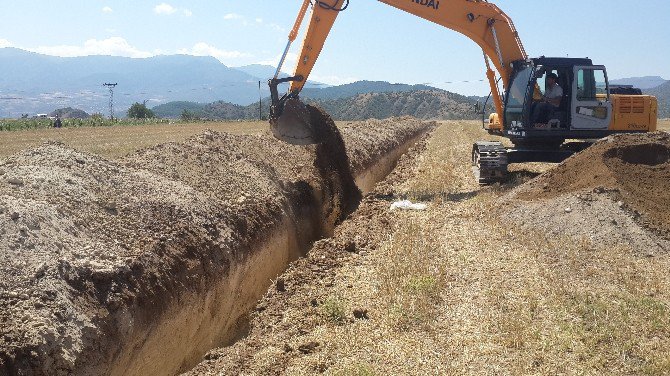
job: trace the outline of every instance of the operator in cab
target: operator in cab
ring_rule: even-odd
[[[563,95],[563,90],[557,82],[558,76],[554,73],[549,73],[546,77],[546,91],[540,102],[535,103],[531,119],[533,124],[538,125],[543,125],[547,124],[554,114],[554,113],[560,106]]]

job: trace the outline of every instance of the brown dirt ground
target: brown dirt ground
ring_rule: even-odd
[[[284,374],[293,361],[303,356],[319,352],[323,346],[328,346],[314,335],[322,321],[322,307],[329,305],[330,290],[336,282],[339,269],[348,264],[357,264],[361,257],[376,250],[392,233],[392,215],[389,211],[389,199],[395,195],[396,186],[406,180],[416,158],[426,146],[427,136],[402,157],[394,171],[369,194],[364,199],[356,212],[335,230],[334,237],[316,242],[306,257],[293,263],[261,300],[252,316],[251,331],[245,338],[231,346],[210,351],[203,362],[186,374],[191,375],[231,375],[235,374],[272,375]],[[303,369],[306,374],[323,372],[328,367],[323,364],[313,364]],[[333,312],[337,320],[353,320],[348,312]],[[357,314],[363,317],[368,314],[362,309]],[[381,125],[383,121],[372,122]]]
[[[597,143],[585,151],[566,161],[516,192],[516,197],[528,201],[553,198],[567,194],[588,191],[611,194],[615,201],[620,201],[636,215],[640,216],[639,220],[646,226],[670,236],[670,191],[667,186],[670,181],[670,134],[659,132],[654,134],[613,136]]]
[[[510,189],[551,168],[545,165],[515,166],[510,183],[483,189],[472,182],[469,169],[470,143],[482,137],[477,123],[451,121],[402,159],[396,171],[362,202],[358,210],[336,230],[333,238],[317,242],[309,256],[294,263],[267,293],[253,315],[249,335],[229,347],[213,350],[191,374],[436,374],[666,374],[670,366],[670,286],[668,253],[641,258],[626,246],[610,247],[577,234],[536,231],[531,220],[520,226],[510,223],[509,212],[525,212],[526,220],[553,200],[574,199],[597,214],[609,199],[629,219],[635,216],[622,194],[623,208],[598,186],[566,191],[531,202],[516,199]],[[246,215],[244,238],[260,225],[256,211],[274,205],[272,191],[286,189],[273,178],[287,171],[300,176],[314,170],[309,161],[297,163],[284,147],[274,149],[273,140],[248,139],[243,152],[233,147],[244,140],[228,135],[206,134],[182,144],[169,144],[142,152],[118,163],[50,144],[0,161],[0,199],[1,273],[10,277],[0,283],[1,348],[16,352],[27,346],[27,360],[45,351],[64,352],[62,363],[74,362],[83,338],[100,336],[99,315],[138,292],[134,266],[145,268],[152,279],[139,279],[143,283],[171,272],[169,263],[193,265],[199,278],[215,267],[198,269],[198,248],[180,254],[174,251],[187,244],[212,243],[212,229],[231,242],[236,235],[221,217]],[[390,202],[405,197],[419,197],[430,204],[426,212],[389,212]],[[49,204],[44,198],[72,191],[65,199],[82,200],[86,205]],[[148,282],[149,296],[163,297],[162,291],[180,286],[164,286]],[[593,228],[599,227],[587,214],[568,218],[572,228],[584,220]],[[352,156],[357,131],[343,129],[344,138]],[[99,290],[100,281],[119,280],[116,273],[125,273],[122,284]],[[360,140],[371,148],[380,140],[363,129]],[[272,192],[257,192],[258,170]],[[113,216],[126,216],[129,225],[116,226]],[[605,166],[631,164],[623,161],[594,161]],[[653,242],[659,237],[632,221]],[[224,183],[210,179],[213,173],[224,175]],[[518,191],[537,190],[535,181]]]
[[[226,272],[232,263],[245,258],[249,247],[280,219],[282,213],[297,203],[292,200],[304,194],[305,183],[328,186],[329,175],[324,177],[314,164],[315,147],[289,147],[267,135],[243,136],[209,131],[184,142],[161,144],[113,161],[52,142],[13,155],[0,161],[0,282],[0,371],[48,374],[95,373],[110,360],[127,323],[127,311],[136,312],[133,319],[136,326],[147,325],[184,291],[207,289],[208,282]],[[344,138],[347,146],[357,150],[384,150],[384,146],[411,136],[428,126],[417,121],[405,119],[377,124],[359,123],[346,126]],[[360,156],[351,156],[352,165],[365,165]],[[375,127],[376,137],[368,139],[371,125]],[[346,213],[345,209],[337,214],[340,220]],[[364,157],[379,157],[373,152]],[[336,167],[330,174],[338,174]]]
[[[661,132],[662,131],[670,132],[670,119],[659,119],[658,126],[658,128]]]
[[[45,129],[4,132],[0,132],[0,158],[4,158],[21,151],[37,147],[44,142],[51,141],[62,142],[67,146],[80,151],[94,154],[109,158],[119,158],[140,149],[149,147],[168,142],[180,142],[208,130],[240,135],[259,134],[265,132],[268,128],[266,122],[208,122],[200,123],[151,124],[142,126],[86,127],[78,128]]]
[[[397,374],[417,375],[510,374],[636,374],[665,375],[670,366],[670,278],[667,272],[670,262],[668,253],[641,257],[623,243],[613,247],[577,233],[554,234],[510,217],[510,212],[526,212],[529,219],[553,198],[530,201],[514,198],[516,188],[533,191],[535,175],[554,170],[550,164],[515,165],[509,183],[483,188],[473,182],[468,155],[472,142],[484,137],[475,122],[444,122],[432,137],[402,159],[397,170],[364,199],[357,212],[335,230],[334,238],[318,242],[307,256],[293,264],[259,303],[253,316],[249,335],[231,346],[211,351],[188,375],[374,375]],[[400,198],[415,198],[428,203],[428,210],[421,212],[390,212],[389,205]],[[582,219],[595,229],[601,220],[599,203],[590,205],[591,211],[579,217],[569,217],[571,226],[578,227]],[[659,241],[657,234],[637,224],[630,212],[618,210],[651,241]],[[590,196],[572,197],[586,205],[604,194],[587,191]],[[630,222],[623,222],[617,229],[625,229]]]

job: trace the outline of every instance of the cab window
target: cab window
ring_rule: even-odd
[[[532,67],[528,66],[517,72],[509,88],[505,99],[506,103],[505,107],[504,120],[505,127],[509,127],[514,123],[523,122],[524,112],[524,105],[526,100],[526,96],[529,90],[529,83],[531,79],[533,71]]]
[[[517,73],[517,74],[513,81],[509,91],[509,95],[507,99],[507,107],[522,107],[525,101],[525,97],[528,90],[528,85],[532,72],[532,68],[528,67],[521,71]]]
[[[581,101],[594,101],[598,100],[598,95],[608,95],[605,71],[601,69],[579,69],[577,75],[577,99]]]
[[[544,95],[546,92],[546,74],[542,74],[537,80],[536,82],[537,84],[536,88],[540,90],[541,95]]]

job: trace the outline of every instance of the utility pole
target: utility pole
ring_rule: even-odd
[[[114,104],[113,100],[114,96],[114,88],[119,84],[117,83],[106,83],[102,84],[109,89],[110,95],[109,107],[110,109],[110,119],[114,121]]]
[[[262,121],[263,121],[262,107],[262,100],[261,85],[261,81],[259,81],[259,120]]]

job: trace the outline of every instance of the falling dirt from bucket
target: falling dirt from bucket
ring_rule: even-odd
[[[312,125],[321,142],[316,147],[315,166],[322,176],[326,177],[327,183],[325,187],[325,194],[337,198],[330,203],[326,217],[331,218],[338,224],[355,210],[361,198],[361,192],[355,183],[343,138],[331,117],[321,109],[308,104]]]

